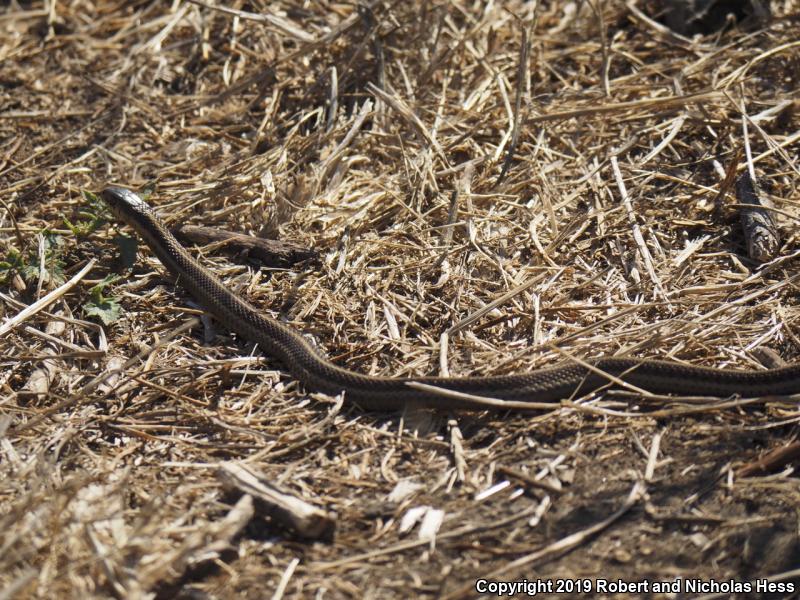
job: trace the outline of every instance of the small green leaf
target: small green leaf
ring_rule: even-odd
[[[119,234],[112,239],[119,249],[120,259],[121,265],[126,269],[132,268],[135,263],[137,254],[138,242],[136,238],[126,236]]]
[[[7,256],[7,260],[0,261],[0,282],[4,283],[8,281],[12,274],[20,267],[22,259],[20,253],[13,249],[11,249]]]
[[[73,235],[77,236],[81,236],[81,228],[78,224],[74,224],[66,217],[62,217],[62,219],[67,228],[71,231]]]
[[[143,200],[148,201],[149,198],[155,190],[156,186],[156,181],[151,181],[143,186],[139,191],[139,194]]]
[[[46,277],[55,285],[62,285],[66,280],[63,267],[63,263],[59,262],[54,262],[46,272]]]
[[[23,264],[20,269],[20,273],[25,281],[29,282],[37,280],[39,276],[39,269],[38,264]]]
[[[58,254],[66,245],[66,242],[62,236],[46,228],[40,232],[44,240],[46,251],[54,255]]]
[[[44,243],[40,246],[43,248],[44,260],[42,261],[38,243],[35,249],[31,248],[25,256],[15,252],[10,255],[12,264],[18,269],[21,276],[28,282],[37,281],[40,277],[44,283],[59,285],[66,280],[64,272],[64,263],[61,257],[66,245],[64,237],[44,228],[40,233]],[[40,269],[43,265],[44,272],[40,274]]]
[[[91,288],[90,292],[93,299],[98,298],[103,298],[102,292],[105,288],[119,280],[121,276],[114,274],[108,275],[101,281]]]
[[[91,207],[93,214],[105,220],[111,220],[111,215],[107,205],[99,196],[88,190],[82,190],[81,192],[88,205]]]
[[[89,208],[80,208],[78,214],[79,220],[74,223],[65,217],[62,217],[65,224],[76,237],[85,237],[91,234],[104,225],[109,219],[109,215],[108,210],[104,202],[95,194],[87,190],[82,190],[82,194]]]
[[[84,310],[87,316],[95,317],[102,321],[105,325],[109,325],[119,319],[122,310],[116,298],[104,296],[103,291],[106,287],[118,280],[121,277],[112,274],[107,276],[90,290],[91,300],[83,305]]]
[[[117,300],[112,298],[105,298],[100,303],[92,301],[87,303],[83,306],[86,315],[90,317],[95,317],[102,321],[104,325],[109,325],[118,320],[121,314],[121,308]]]

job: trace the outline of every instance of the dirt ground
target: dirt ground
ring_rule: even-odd
[[[281,240],[316,252],[316,258],[272,266],[218,244],[192,245],[193,254],[255,307],[307,333],[335,361],[359,372],[394,376],[508,374],[599,356],[624,355],[751,371],[800,356],[797,219],[800,214],[800,6],[799,2],[679,3],[602,1],[482,2],[182,1],[3,1],[0,18],[0,598],[461,598],[502,593],[500,582],[518,582],[518,597],[569,598],[800,598],[800,486],[797,479],[799,410],[793,397],[685,398],[606,390],[533,412],[432,410],[409,405],[392,412],[368,411],[345,398],[309,393],[278,363],[207,317],[128,228],[108,221],[90,194],[111,183],[141,191],[169,225],[191,223]],[[245,466],[320,512],[333,534],[305,534],[224,484],[221,467]],[[752,169],[779,235],[768,257],[749,254],[735,180]]]

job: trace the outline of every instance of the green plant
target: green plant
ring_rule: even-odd
[[[120,277],[117,275],[108,275],[90,290],[91,299],[82,306],[87,316],[95,317],[102,321],[105,325],[109,325],[119,319],[122,310],[116,298],[104,296],[103,292],[104,288],[115,282]]]
[[[32,249],[25,253],[12,248],[8,253],[5,260],[0,261],[0,281],[6,282],[14,271],[18,272],[26,282],[33,282],[42,277],[44,281],[56,285],[62,284],[65,280],[62,256],[66,244],[63,237],[47,229],[46,229],[40,232],[43,247],[40,254],[39,247]],[[40,268],[45,272],[40,274]]]
[[[86,190],[82,190],[82,194],[87,203],[88,207],[80,209],[78,214],[79,218],[74,224],[68,218],[63,217],[64,223],[76,237],[86,237],[107,223],[110,219],[108,209],[102,199],[92,192]]]

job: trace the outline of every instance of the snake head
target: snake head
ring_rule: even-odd
[[[147,202],[142,199],[139,195],[132,191],[118,186],[108,186],[99,194],[107,205],[114,216],[118,219],[130,225],[135,227],[136,222],[140,221],[151,213],[152,209]]]
[[[121,216],[127,211],[132,209],[141,210],[150,208],[148,204],[138,195],[130,190],[117,186],[108,186],[99,194],[116,216]]]

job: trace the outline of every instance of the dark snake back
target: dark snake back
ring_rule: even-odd
[[[670,361],[627,358],[603,358],[582,364],[572,363],[521,374],[480,377],[428,377],[396,378],[365,375],[334,364],[324,356],[298,331],[270,317],[263,315],[247,302],[235,295],[212,273],[197,262],[180,244],[158,218],[150,206],[131,191],[119,187],[108,187],[101,194],[117,217],[135,229],[166,268],[191,295],[223,324],[243,337],[258,344],[267,355],[278,360],[309,389],[335,395],[344,391],[346,399],[356,401],[366,408],[382,410],[400,409],[407,400],[434,408],[479,410],[489,408],[524,410],[541,409],[540,404],[584,394],[620,382],[651,393],[725,397],[734,395],[753,397],[800,394],[800,365],[794,364],[783,368],[758,371],[743,371],[692,366]],[[420,389],[409,384],[433,386],[441,391]],[[488,402],[458,394],[497,400]]]

